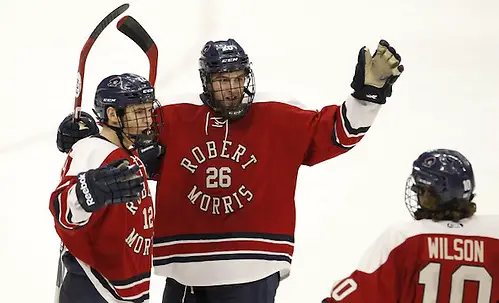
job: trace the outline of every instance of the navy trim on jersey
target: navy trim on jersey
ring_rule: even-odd
[[[172,263],[182,263],[201,262],[210,261],[233,260],[256,260],[279,261],[284,261],[290,263],[293,261],[290,257],[283,255],[274,255],[262,253],[234,253],[232,254],[222,254],[191,256],[162,257],[161,259],[153,260],[153,265],[156,266],[166,265]]]
[[[246,232],[231,232],[227,233],[200,234],[177,235],[164,237],[155,237],[153,240],[154,245],[178,241],[195,240],[218,240],[239,238],[262,239],[276,241],[280,241],[285,242],[294,243],[294,237],[289,235],[271,234],[266,233]]]

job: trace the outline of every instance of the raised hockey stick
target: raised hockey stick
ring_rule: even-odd
[[[143,27],[139,24],[137,20],[130,16],[124,16],[118,21],[117,25],[117,29],[124,34],[138,45],[148,57],[150,69],[149,72],[149,81],[154,87],[157,75],[158,53],[158,49],[154,41]]]
[[[108,14],[96,27],[92,32],[88,38],[81,51],[80,56],[77,76],[76,91],[75,99],[74,104],[74,114],[73,116],[74,120],[79,119],[81,110],[82,96],[83,85],[85,69],[86,60],[89,53],[94,43],[98,37],[109,24],[120,15],[128,9],[130,5],[127,3],[121,5]]]
[[[75,120],[79,119],[81,110],[82,96],[83,85],[86,60],[91,49],[96,40],[99,36],[109,24],[128,9],[130,5],[126,2],[115,9],[102,19],[92,32],[85,43],[81,51],[79,60],[74,107],[73,119]],[[66,271],[66,270],[62,261],[62,257],[66,250],[65,245],[61,242],[60,246],[58,263],[58,267],[56,279],[56,285],[54,303],[59,303],[59,298],[60,290]]]

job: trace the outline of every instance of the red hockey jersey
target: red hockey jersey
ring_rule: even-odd
[[[366,253],[358,268],[347,278],[335,284],[328,302],[358,303],[371,302],[402,303],[436,303],[480,303],[499,302],[499,216],[475,216],[457,223],[449,221],[436,222],[429,220],[423,220],[394,225],[386,230]]]
[[[93,213],[88,213],[83,210],[77,200],[75,191],[76,177],[78,173],[102,166],[123,158],[128,158],[130,162],[139,165],[140,169],[139,173],[147,179],[146,172],[142,163],[137,156],[131,157],[124,149],[120,148],[101,137],[90,137],[78,141],[73,147],[67,158],[62,174],[62,179],[50,197],[50,210],[54,218],[55,228],[63,243],[71,254],[75,257],[85,273],[101,295],[109,302],[147,302],[149,298],[149,283],[152,264],[152,244],[154,211],[152,198],[146,181],[142,196],[138,201],[108,206]]]
[[[354,147],[368,130],[381,106],[377,104],[362,102],[350,96],[341,106],[332,105],[324,107],[321,111],[304,110],[281,102],[256,102],[241,120],[229,121],[216,116],[207,106],[188,104],[177,104],[160,107],[165,124],[159,141],[167,148],[157,179],[156,206],[158,219],[155,228],[153,263],[157,274],[174,278],[185,285],[198,286],[231,284],[255,281],[277,272],[284,278],[288,275],[294,247],[295,209],[294,199],[298,170],[301,165],[311,166],[339,155]]]

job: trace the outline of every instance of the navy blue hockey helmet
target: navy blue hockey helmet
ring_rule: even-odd
[[[419,200],[422,193],[427,189],[436,199],[436,211],[450,208],[460,200],[470,200],[474,197],[475,183],[474,175],[471,163],[462,154],[457,151],[448,149],[437,149],[422,153],[413,163],[413,167],[412,172],[406,184],[405,202],[408,209],[413,217],[415,211],[423,207]]]
[[[133,141],[136,146],[147,145],[158,139],[159,128],[162,126],[162,118],[152,111],[147,113],[141,118],[137,117],[126,120],[125,117],[126,106],[133,105],[152,103],[152,110],[160,105],[155,96],[155,89],[147,79],[141,76],[130,73],[125,73],[118,75],[112,75],[107,77],[100,82],[95,93],[94,104],[94,112],[100,122],[115,130],[121,141],[124,135]],[[120,121],[120,127],[112,126],[107,124],[108,121],[107,110],[110,106],[115,109]],[[151,121],[149,125],[142,126],[140,120],[145,119]],[[129,130],[125,133],[125,123],[129,126]],[[130,132],[133,128],[134,132]]]
[[[202,50],[199,60],[199,70],[203,88],[203,92],[200,96],[204,104],[210,107],[216,112],[228,119],[233,120],[243,117],[249,109],[253,101],[255,93],[255,82],[250,60],[243,48],[233,39],[218,41],[210,41],[205,44]],[[245,71],[240,77],[239,83],[230,77],[221,79],[215,84],[214,74],[221,74],[234,72]],[[230,101],[228,106],[225,101]]]
[[[94,110],[97,117],[100,122],[105,122],[108,120],[107,113],[107,108],[112,107],[116,109],[118,113],[124,110],[127,105],[133,105],[156,101],[154,88],[147,79],[139,75],[128,73],[117,75],[112,75],[107,77],[100,82],[95,93],[94,104]]]

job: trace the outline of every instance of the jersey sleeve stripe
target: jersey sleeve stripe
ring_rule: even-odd
[[[346,149],[352,149],[363,137],[366,134],[374,120],[381,106],[373,103],[366,103],[349,96],[345,102],[340,107],[339,114],[335,115],[332,137],[333,143],[336,145]]]
[[[67,191],[61,190],[54,196],[53,202],[52,200],[55,213],[55,217],[57,218],[57,222],[62,228],[70,230],[76,229],[81,226],[78,224],[74,224],[71,220],[71,213],[69,208],[66,202],[67,200]]]
[[[341,118],[338,117],[338,112],[336,112],[334,118],[334,123],[331,138],[334,145],[344,149],[349,150],[353,148],[356,144],[358,142],[359,142],[362,137],[356,137],[354,142],[347,143],[347,137],[344,130],[342,125]],[[349,140],[352,141],[354,140]]]
[[[343,128],[347,137],[352,138],[362,136],[369,130],[370,126],[366,126],[362,127],[354,128],[350,122],[348,117],[347,110],[348,112],[347,106],[345,101],[341,106],[341,115],[340,115]]]
[[[73,215],[69,206],[68,205],[68,194],[69,190],[61,189],[54,195],[54,200],[52,201],[54,209],[58,224],[65,229],[72,230],[77,229],[82,227],[89,222],[89,218],[81,222],[73,222]]]

